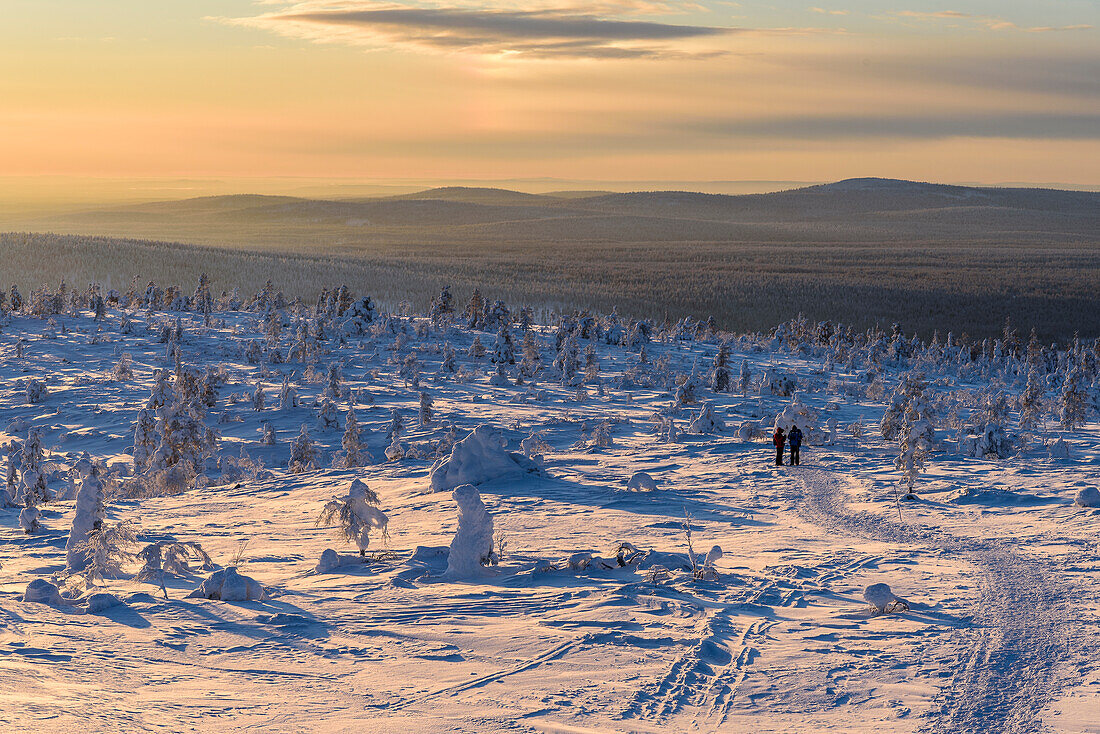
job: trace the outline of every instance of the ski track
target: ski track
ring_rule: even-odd
[[[901,524],[885,517],[848,511],[836,475],[824,469],[803,469],[800,475],[804,490],[799,513],[819,526],[862,538],[939,549],[953,553],[974,565],[981,574],[981,592],[973,614],[974,628],[959,630],[958,651],[950,681],[937,697],[924,732],[981,732],[1024,733],[1044,730],[1041,712],[1054,701],[1078,668],[1075,662],[1088,657],[1090,651],[1079,649],[1086,639],[1077,620],[1071,613],[1072,587],[1061,578],[1058,568],[1015,552],[1002,541],[963,537],[930,528]]]

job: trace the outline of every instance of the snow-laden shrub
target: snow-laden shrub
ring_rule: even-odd
[[[118,578],[122,572],[122,565],[133,559],[133,555],[129,549],[136,539],[136,525],[131,521],[124,521],[113,524],[102,523],[88,532],[86,540],[76,546],[75,550],[87,560],[82,573],[88,584],[97,579]]]
[[[1059,436],[1048,448],[1048,454],[1051,459],[1067,459],[1070,457],[1070,453],[1068,444],[1064,439],[1064,437]]]
[[[495,563],[494,548],[494,532],[493,519],[475,487],[469,484],[465,484],[454,489],[452,496],[458,507],[458,528],[449,548],[446,577],[452,579],[473,578],[485,572],[485,566]]]
[[[214,565],[212,560],[199,543],[192,541],[180,541],[169,539],[146,545],[136,556],[144,562],[135,580],[161,583],[164,575],[185,576],[192,574],[190,560],[199,561],[201,570],[206,571],[213,569]]]
[[[748,442],[756,439],[762,436],[763,432],[760,426],[760,422],[755,420],[747,420],[742,422],[737,426],[736,434],[739,441]]]
[[[263,586],[253,578],[240,574],[236,568],[231,566],[215,572],[202,581],[198,588],[188,594],[188,598],[202,598],[226,601],[261,601],[268,597]]]
[[[1012,441],[1007,437],[1002,427],[995,424],[987,424],[978,435],[973,434],[963,437],[959,445],[960,453],[966,456],[977,458],[1005,459],[1012,455],[1014,448]]]
[[[380,531],[384,540],[389,517],[378,508],[380,501],[379,495],[359,479],[354,479],[346,496],[331,500],[323,507],[316,524],[328,527],[335,527],[344,540],[355,543],[361,556],[365,556],[372,530]]]
[[[724,422],[715,412],[713,406],[710,402],[706,402],[702,406],[699,412],[689,423],[687,429],[690,433],[710,434],[724,431],[726,427]]]
[[[797,380],[793,377],[789,375],[780,373],[770,366],[765,371],[761,379],[759,390],[760,395],[769,395],[787,397],[792,396],[797,388]]]
[[[536,463],[522,454],[506,451],[502,437],[488,425],[480,425],[465,438],[455,444],[449,457],[438,461],[431,467],[430,478],[432,491],[446,491],[462,485],[476,485],[493,479],[530,473],[537,473],[539,469]]]
[[[34,503],[34,495],[28,494],[25,497],[25,506],[20,512],[18,520],[20,526],[25,534],[31,534],[37,531],[40,527],[41,513]]]
[[[48,390],[44,382],[34,379],[27,379],[25,389],[26,402],[30,404],[39,404],[44,403],[48,394]]]

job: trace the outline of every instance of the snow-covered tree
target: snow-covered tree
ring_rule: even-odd
[[[468,356],[476,360],[479,360],[485,356],[486,352],[485,348],[480,339],[480,335],[475,337],[468,351]]]
[[[346,496],[331,500],[324,506],[317,521],[318,525],[336,528],[343,539],[356,544],[361,557],[365,557],[369,544],[371,531],[378,530],[385,539],[388,518],[378,507],[380,499],[377,493],[357,478],[352,483]]]
[[[309,435],[307,426],[303,422],[299,434],[292,443],[290,459],[288,463],[288,470],[292,473],[301,473],[318,469],[320,464],[321,454]]]
[[[353,468],[365,465],[364,449],[361,438],[362,430],[358,423],[354,408],[350,407],[347,413],[345,421],[345,429],[341,444],[343,451],[342,463],[344,468]]]
[[[67,561],[66,568],[71,573],[80,573],[85,571],[92,559],[92,554],[86,546],[90,532],[100,528],[104,519],[104,487],[98,475],[98,468],[94,468],[84,477],[76,497],[73,522],[66,545]]]
[[[907,488],[907,496],[912,496],[915,483],[920,473],[924,469],[927,458],[933,447],[934,439],[934,430],[928,418],[932,411],[927,407],[923,393],[913,395],[904,413],[897,434],[899,438],[899,454],[895,460],[895,466],[903,475]]]
[[[121,574],[123,564],[135,558],[128,548],[136,541],[136,524],[130,520],[112,524],[100,523],[89,530],[84,541],[73,549],[84,556],[85,564],[81,572],[89,586],[96,579],[116,578]]]
[[[211,317],[214,307],[214,301],[210,289],[210,282],[207,275],[204,271],[200,276],[196,289],[193,296],[193,307],[195,311],[202,314],[204,318],[204,324],[209,327],[211,324]]]
[[[456,358],[456,353],[449,343],[445,342],[442,349],[442,356],[441,365],[439,370],[440,374],[453,374],[457,371]]]
[[[589,341],[584,350],[584,376],[585,382],[592,383],[596,383],[599,381],[600,369],[600,361],[593,341]]]
[[[883,438],[889,441],[897,439],[905,418],[911,407],[917,399],[921,398],[920,405],[927,409],[927,402],[922,400],[927,383],[922,374],[911,372],[904,375],[891,396],[886,410],[880,423],[880,430]]]
[[[420,365],[415,353],[410,353],[404,359],[399,370],[398,375],[403,381],[406,388],[409,389],[418,390],[420,385]]]
[[[715,358],[711,384],[712,389],[716,392],[728,392],[730,388],[731,377],[729,367],[729,346],[724,342],[719,345]]]
[[[1044,388],[1042,380],[1039,375],[1037,368],[1033,366],[1029,371],[1026,386],[1019,399],[1020,429],[1028,429],[1036,427],[1041,419],[1043,408]]]
[[[554,367],[560,375],[560,381],[562,385],[573,385],[577,378],[579,346],[574,336],[570,334],[564,340],[554,362]]]
[[[453,297],[448,286],[443,286],[439,295],[431,303],[429,314],[432,324],[438,328],[447,324],[453,316],[455,309]]]
[[[147,409],[156,411],[162,409],[164,406],[173,404],[176,400],[176,392],[170,381],[170,374],[167,370],[161,369],[154,372],[154,384],[151,389],[151,393],[145,405]]]
[[[44,453],[40,431],[32,428],[28,433],[28,437],[23,443],[20,456],[21,482],[19,490],[19,495],[21,499],[30,494],[34,499],[34,506],[53,500],[47,485],[47,479],[44,465]]]
[[[280,402],[279,411],[287,411],[298,407],[298,397],[296,389],[290,383],[290,375],[284,375],[280,390]]]
[[[404,432],[404,422],[400,414],[396,409],[392,409],[391,416],[391,421],[387,429],[386,438],[387,441],[394,441]]]
[[[744,359],[741,364],[739,372],[738,387],[739,391],[746,396],[751,388],[752,374],[748,364],[747,359]]]
[[[36,498],[34,494],[28,493],[24,497],[24,506],[20,512],[18,520],[20,526],[25,534],[32,534],[40,528],[41,513],[38,509],[36,503]]]
[[[528,330],[524,332],[524,337],[522,345],[522,357],[519,368],[520,373],[528,377],[535,375],[539,368],[541,361],[541,357],[537,339],[533,330]]]
[[[475,289],[467,305],[463,315],[467,324],[467,328],[474,329],[483,327],[485,322],[485,303],[479,289]]]
[[[322,403],[317,416],[317,426],[319,431],[324,432],[334,430],[338,428],[338,412],[335,404],[330,398],[325,398]]]
[[[1067,430],[1074,430],[1084,425],[1088,418],[1090,410],[1090,401],[1083,371],[1079,363],[1075,363],[1070,369],[1063,383],[1059,399],[1059,417],[1062,427]]]
[[[334,362],[329,364],[324,395],[328,398],[335,401],[340,399],[342,395],[340,367],[338,363]]]
[[[434,404],[432,398],[426,391],[421,391],[419,398],[419,426],[425,427],[431,424],[434,418]]]
[[[216,436],[205,425],[194,409],[187,405],[180,403],[161,410],[158,423],[159,444],[149,462],[150,468],[160,470],[180,465],[193,474],[201,473],[204,465],[204,457],[215,450]]]
[[[447,577],[457,579],[473,577],[483,573],[484,567],[495,563],[493,518],[488,511],[477,490],[474,486],[468,484],[457,487],[451,494],[458,507],[458,529],[449,549]]]
[[[510,329],[506,320],[500,320],[499,325],[494,344],[491,361],[500,364],[515,364],[515,352],[514,345]]]
[[[133,448],[133,461],[135,470],[140,473],[147,468],[159,443],[157,432],[157,418],[155,413],[152,409],[144,408],[139,411],[135,424]]]
[[[48,394],[48,389],[43,381],[31,378],[26,381],[25,390],[26,402],[29,404],[39,404],[44,403]]]

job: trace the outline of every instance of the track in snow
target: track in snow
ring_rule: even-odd
[[[979,569],[983,576],[972,628],[960,630],[959,658],[952,667],[953,675],[938,697],[925,730],[932,732],[984,732],[1019,733],[1043,730],[1041,713],[1054,700],[1088,653],[1078,620],[1071,613],[1072,588],[1060,579],[1058,569],[1017,553],[1000,541],[962,537],[928,527],[904,525],[885,517],[848,511],[836,475],[822,469],[803,469],[800,475],[804,490],[799,512],[817,525],[854,536],[905,545],[920,545],[955,553]]]

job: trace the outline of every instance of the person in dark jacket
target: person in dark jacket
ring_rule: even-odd
[[[776,427],[773,437],[773,442],[776,448],[776,465],[783,465],[783,454],[786,437],[781,427]]]
[[[790,448],[790,465],[800,465],[800,448],[803,437],[802,431],[795,424],[789,432],[788,437]]]

